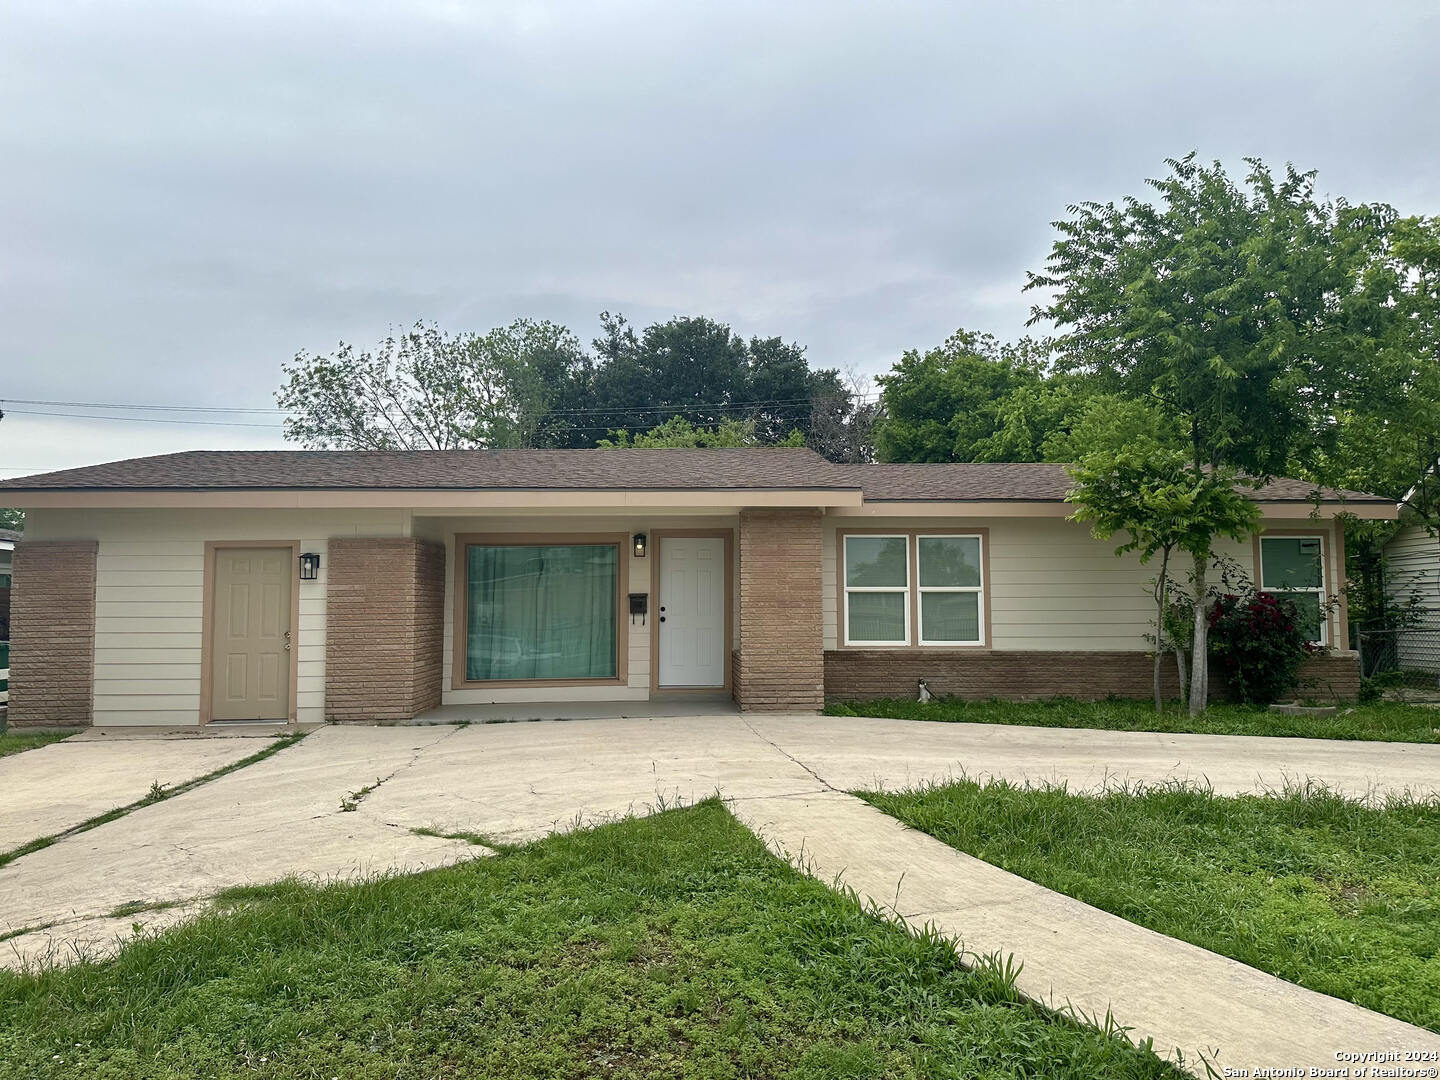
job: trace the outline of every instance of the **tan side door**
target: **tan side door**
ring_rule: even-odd
[[[292,551],[288,548],[220,548],[215,551],[214,595],[212,609],[212,720],[288,720],[290,716],[292,567]]]

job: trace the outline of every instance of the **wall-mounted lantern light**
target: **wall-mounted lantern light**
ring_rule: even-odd
[[[647,554],[647,538],[645,533],[636,533],[633,537],[633,553],[635,558],[645,558]]]
[[[317,580],[321,560],[319,553],[308,552],[299,555],[299,574],[300,580],[309,581]]]

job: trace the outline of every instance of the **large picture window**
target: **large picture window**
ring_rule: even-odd
[[[536,544],[471,543],[464,546],[464,664],[466,681],[527,680],[551,681],[615,679],[618,671],[617,628],[620,546],[614,543]]]
[[[1260,537],[1260,586],[1262,590],[1283,595],[1295,603],[1301,624],[1309,640],[1322,645],[1327,644],[1326,598],[1323,537],[1317,536],[1286,537]]]
[[[892,535],[846,534],[842,540],[843,643],[854,646],[973,646],[983,644],[985,631],[983,536],[978,534],[897,533]]]

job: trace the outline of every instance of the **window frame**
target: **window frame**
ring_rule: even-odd
[[[628,624],[624,602],[628,589],[631,555],[630,534],[503,533],[499,534],[455,534],[450,562],[452,576],[452,611],[451,690],[469,689],[584,686],[628,686]],[[614,546],[617,550],[615,613],[616,676],[555,679],[499,679],[471,680],[467,678],[466,648],[468,639],[468,571],[469,567],[468,548],[472,546]]]
[[[844,596],[843,602],[844,614],[843,637],[847,645],[858,647],[875,647],[879,648],[905,646],[910,643],[911,627],[911,591],[913,587],[914,575],[912,552],[913,542],[911,535],[903,531],[885,531],[886,532],[850,533],[844,534],[841,539],[839,576]],[[853,537],[863,539],[900,539],[905,542],[906,560],[906,579],[904,586],[850,586],[848,582],[847,563],[848,542]],[[852,593],[898,595],[902,596],[904,632],[901,640],[864,640],[853,643],[850,638],[849,615],[850,597]]]
[[[1320,637],[1311,643],[1323,648],[1329,648],[1331,644],[1331,613],[1326,609],[1330,594],[1330,549],[1328,532],[1316,530],[1312,531],[1276,531],[1257,534],[1255,550],[1255,577],[1260,591],[1282,596],[1288,593],[1316,594],[1319,598],[1320,618]],[[1264,544],[1267,540],[1282,541],[1301,541],[1310,539],[1317,540],[1320,545],[1320,583],[1319,587],[1285,588],[1268,586],[1265,582],[1264,557]]]
[[[958,524],[952,527],[905,526],[888,528],[837,528],[835,535],[836,634],[835,647],[839,649],[928,650],[990,651],[991,616],[990,567],[990,531],[988,527]],[[904,641],[878,642],[851,639],[849,632],[849,592],[902,592],[897,587],[848,587],[846,570],[846,544],[850,537],[883,538],[903,537],[906,541],[907,573],[905,612],[905,637]],[[923,538],[970,537],[978,540],[980,551],[980,585],[976,587],[919,586],[919,539]],[[922,640],[921,592],[977,592],[979,639],[972,642],[932,642]]]
[[[915,554],[916,621],[915,626],[918,647],[963,648],[974,648],[986,642],[987,625],[985,601],[987,586],[985,537],[973,532],[916,532],[912,538]],[[978,586],[924,586],[920,579],[920,541],[927,539],[952,539],[957,538],[976,538],[979,554],[978,566],[979,582]],[[955,594],[975,594],[977,598],[977,638],[972,641],[928,641],[924,637],[923,602],[926,593]]]

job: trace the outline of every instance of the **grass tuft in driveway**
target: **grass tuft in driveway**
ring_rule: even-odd
[[[1313,786],[1274,796],[1219,797],[1209,791],[1181,785],[1127,788],[1096,797],[1070,794],[1061,787],[1033,788],[963,781],[900,793],[857,793],[874,806],[964,852],[1148,928],[1204,947],[1301,985],[1440,1032],[1440,802],[1394,799],[1374,809]]]
[[[930,721],[1134,731],[1440,743],[1440,708],[1394,703],[1342,706],[1335,716],[1279,715],[1259,706],[1216,704],[1196,718],[1177,705],[1157,714],[1152,703],[1121,699],[1093,702],[1062,698],[1036,702],[938,700],[926,703],[908,699],[887,699],[830,704],[824,711],[830,715],[889,718]]]
[[[754,1077],[1177,1077],[1178,1071],[1123,1040],[1022,1003],[1002,972],[966,970],[945,940],[908,934],[777,860],[714,799],[693,807],[552,838],[492,857],[422,874],[319,887],[293,882],[228,891],[220,912],[130,945],[111,961],[30,975],[0,975],[0,1061],[26,1077],[144,1078],[149,1077]]]

